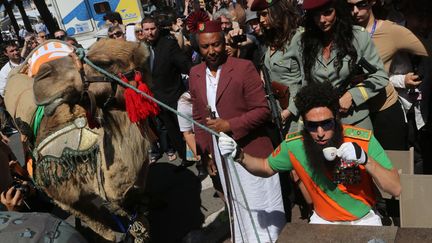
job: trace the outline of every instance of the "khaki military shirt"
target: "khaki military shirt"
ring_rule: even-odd
[[[299,114],[293,100],[298,91],[303,84],[303,80],[302,69],[303,65],[300,56],[301,54],[297,44],[292,44],[299,42],[301,34],[304,30],[300,27],[290,42],[285,45],[284,50],[278,50],[272,53],[271,52],[269,47],[266,52],[264,58],[264,64],[269,71],[269,73],[271,80],[282,84],[289,87],[290,97],[288,107],[289,111],[296,116]],[[297,126],[296,121],[293,121],[290,126],[290,131],[294,132],[297,130]]]
[[[357,26],[353,26],[353,32],[354,36],[353,43],[354,48],[357,50],[357,63],[360,58],[363,57],[373,66],[377,68],[377,72],[368,76],[368,78],[358,85],[348,90],[353,98],[354,109],[347,116],[342,118],[342,122],[345,124],[356,125],[362,126],[367,129],[372,129],[370,121],[366,123],[362,123],[365,119],[369,120],[369,110],[366,101],[375,96],[388,85],[388,76],[384,68],[383,63],[379,56],[375,47],[369,35],[364,28]],[[330,58],[328,60],[324,60],[322,55],[318,56],[312,71],[312,77],[319,82],[330,81],[334,87],[339,87],[350,74],[348,63],[349,64],[350,59],[348,56],[343,59],[343,63],[338,77],[335,66],[337,50],[331,50]]]

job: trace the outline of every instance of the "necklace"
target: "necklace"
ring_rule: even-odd
[[[376,30],[377,22],[377,21],[375,18],[374,21],[370,34],[369,32],[371,38],[372,38]]]

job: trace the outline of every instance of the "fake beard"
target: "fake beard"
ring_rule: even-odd
[[[316,171],[321,171],[325,173],[325,171],[331,172],[339,161],[337,158],[335,161],[327,161],[324,156],[322,150],[327,147],[334,147],[339,148],[343,141],[343,129],[341,124],[339,120],[335,120],[335,129],[333,137],[328,141],[326,145],[320,145],[316,143],[309,133],[305,128],[301,131],[304,139],[304,146],[305,152],[309,162]]]

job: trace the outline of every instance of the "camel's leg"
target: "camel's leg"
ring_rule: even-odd
[[[72,207],[59,201],[55,200],[55,203],[65,210],[84,221],[91,229],[104,238],[109,241],[115,242],[116,237],[114,232],[109,227],[105,226],[104,222],[110,222],[107,220],[113,220],[106,217],[105,218],[106,212],[100,212],[102,211],[90,202],[86,202],[85,207],[84,204],[77,203]]]

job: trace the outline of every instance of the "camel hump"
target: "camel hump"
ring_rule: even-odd
[[[19,118],[26,123],[31,124],[34,112],[36,111],[36,105],[34,101],[33,86],[33,78],[31,78],[26,74],[22,73],[23,65],[12,70],[8,77],[8,80],[5,89],[4,101],[7,111],[11,114],[12,118]]]

